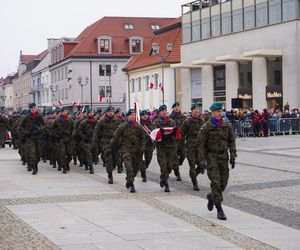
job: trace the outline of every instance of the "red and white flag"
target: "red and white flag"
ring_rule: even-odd
[[[109,103],[109,98],[107,97],[106,99],[106,103]]]
[[[100,95],[98,98],[98,101],[101,103],[103,99],[103,96]]]
[[[159,87],[162,92],[163,90],[164,92],[164,86],[162,82],[159,84]]]
[[[152,89],[154,88],[154,84],[155,83],[151,82],[149,88]]]
[[[59,106],[63,105],[63,104],[62,100],[58,100],[58,104]]]
[[[76,103],[74,100],[72,103],[72,107],[75,107]]]
[[[77,106],[81,106],[80,100],[78,100],[77,105]]]
[[[138,122],[140,122],[139,109],[139,103],[137,99],[134,101],[134,106],[135,118],[136,122],[140,123]]]

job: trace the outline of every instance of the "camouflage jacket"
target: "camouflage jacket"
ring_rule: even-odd
[[[38,113],[36,117],[33,117],[31,113],[30,113],[20,120],[19,127],[18,125],[20,137],[24,139],[30,138],[33,139],[40,139],[42,134],[41,133],[41,128],[45,125],[43,117],[39,114]]]
[[[82,120],[79,125],[77,129],[77,134],[80,138],[82,140],[87,143],[91,143],[92,141],[93,135],[97,124],[97,120],[95,119],[91,119],[87,118],[83,120]]]
[[[204,121],[199,117],[198,119],[194,119],[194,118],[190,116],[184,122],[181,132],[181,140],[184,141],[186,140],[186,143],[187,147],[193,147],[197,146],[198,141],[197,137],[202,125],[203,125]]]
[[[74,124],[72,119],[70,118],[65,119],[67,120],[61,120],[61,118],[59,117],[53,122],[51,131],[53,136],[58,140],[71,140],[74,130]]]
[[[159,147],[172,147],[176,146],[176,142],[174,133],[169,135],[163,135],[162,138],[161,142],[156,142],[156,146]],[[162,118],[158,117],[155,121],[154,119],[154,124],[155,128],[159,128],[161,129],[169,127],[176,127],[176,125],[175,121],[169,118],[168,118],[164,120]]]
[[[111,146],[115,147],[116,146],[120,145],[121,147],[121,152],[124,153],[141,153],[145,151],[146,135],[146,133],[141,125],[137,123],[134,123],[133,125],[126,121],[121,124],[114,133],[111,142]]]
[[[216,155],[220,157],[228,158],[228,150],[230,153],[230,157],[235,158],[236,156],[236,147],[235,138],[230,124],[224,120],[221,126],[217,127],[213,125],[210,118],[202,127],[199,132],[198,136],[199,150],[199,154],[200,160],[205,160],[212,155]]]
[[[144,130],[145,130],[146,134],[146,148],[153,148],[153,143],[151,137],[150,139],[150,135],[151,131],[155,129],[155,126],[150,120],[149,118],[147,121],[140,120],[140,123]]]
[[[1,129],[6,130],[10,129],[9,128],[9,122],[7,118],[5,116],[1,115],[0,116],[0,129],[3,130]]]
[[[170,118],[175,121],[176,125],[176,127],[180,128],[181,130],[182,128],[182,127],[184,123],[184,122],[187,118],[180,112],[177,114],[173,112],[169,115],[169,119]]]

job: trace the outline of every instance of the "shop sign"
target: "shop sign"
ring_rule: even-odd
[[[267,99],[274,98],[282,98],[282,93],[277,91],[273,91],[275,92],[268,92],[266,93],[267,97]]]

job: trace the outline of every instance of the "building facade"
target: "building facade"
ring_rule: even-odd
[[[226,109],[231,110],[233,102],[243,103],[233,107],[257,109],[282,107],[287,101],[294,108],[300,107],[300,52],[299,48],[300,36],[300,5],[298,0],[233,0],[220,2],[196,1],[182,6],[182,21],[183,33],[181,53],[181,64],[176,66],[181,69],[182,81],[187,83],[183,90],[184,96],[183,101],[186,109],[194,99],[198,100],[204,110],[208,109],[211,103],[215,101],[223,102]]]
[[[73,103],[80,103],[80,106],[88,106],[94,108],[104,107],[110,104],[125,111],[127,95],[126,76],[123,74],[122,69],[130,58],[131,56],[140,54],[153,35],[153,31],[163,26],[174,19],[170,18],[142,18],[120,17],[104,17],[86,28],[77,38],[68,40],[64,39],[51,39],[49,49],[51,58],[50,69],[52,89],[55,89],[55,102],[74,110],[77,110]]]

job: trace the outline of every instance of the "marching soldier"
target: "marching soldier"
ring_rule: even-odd
[[[126,170],[126,187],[129,188],[131,193],[136,192],[134,185],[134,179],[143,164],[142,156],[145,150],[145,138],[146,134],[142,126],[135,121],[135,115],[134,111],[130,109],[126,114],[126,121],[121,124],[114,133],[113,137],[111,141],[111,147],[115,147],[121,144],[121,152],[123,160]]]
[[[161,172],[160,181],[160,186],[165,188],[164,191],[166,192],[170,192],[168,181],[169,175],[177,166],[177,152],[176,139],[179,140],[180,138],[180,130],[176,126],[175,122],[167,116],[167,105],[160,105],[158,112],[159,112],[158,117],[154,122],[155,127],[160,129],[161,140],[156,141],[157,157],[158,163],[160,167]]]
[[[113,149],[110,144],[110,140],[111,140],[115,131],[119,127],[120,121],[114,113],[114,108],[110,105],[106,110],[105,114],[98,122],[94,133],[92,142],[94,147],[98,148],[98,152],[101,152],[104,165],[106,169],[108,176],[108,183],[113,185],[113,177],[112,173],[114,168],[116,165],[116,161],[118,153],[118,149],[113,151]]]
[[[169,116],[171,119],[175,121],[176,125],[176,127],[180,129],[181,131],[184,122],[186,119],[186,117],[182,114],[180,104],[179,102],[175,102],[172,106],[172,112]],[[185,147],[184,141],[182,140],[178,141],[177,142],[177,150],[178,158],[177,156],[178,162],[177,166],[178,167],[174,168],[174,173],[177,178],[177,181],[181,181],[182,180],[180,174],[179,168],[183,163],[186,156]]]
[[[57,148],[60,150],[57,150],[58,166],[58,171],[61,171],[63,168],[63,174],[66,174],[70,169],[69,163],[70,163],[72,159],[73,147],[72,137],[74,128],[74,125],[72,120],[68,115],[68,111],[64,106],[61,110],[61,114],[59,116],[55,121],[53,124],[52,129],[54,135],[57,140]]]
[[[122,173],[123,171],[123,163],[122,158],[120,150],[117,156],[116,155],[117,159],[117,167],[118,173]],[[115,114],[119,119],[121,123],[122,123],[126,121],[126,118],[124,117],[122,112],[120,108],[118,108],[115,110]]]
[[[83,151],[83,157],[85,160],[84,164],[89,168],[90,174],[94,174],[93,164],[94,162],[95,156],[96,158],[95,153],[97,156],[97,152],[96,148],[92,147],[92,141],[93,135],[97,122],[97,121],[94,115],[94,111],[90,110],[87,110],[87,115],[86,119],[83,120],[78,127],[77,133],[81,140],[81,148]]]
[[[9,128],[9,122],[7,118],[5,117],[4,113],[1,113],[0,116],[0,148],[5,148],[6,134]]]
[[[207,196],[208,202],[207,206],[209,211],[213,210],[214,204],[217,210],[217,218],[221,220],[225,220],[227,219],[222,208],[221,204],[223,200],[223,196],[222,194],[227,185],[229,177],[228,161],[230,162],[232,170],[235,166],[235,158],[237,157],[235,139],[232,129],[229,123],[222,118],[222,103],[214,103],[210,108],[212,117],[202,126],[198,136],[200,159],[202,163],[205,161],[207,162],[207,173],[211,183],[211,192]]]
[[[197,137],[201,127],[202,126],[204,122],[200,116],[199,113],[199,109],[198,105],[194,104],[192,104],[191,109],[191,115],[184,122],[181,133],[181,140],[185,143],[186,147],[186,153],[189,164],[190,169],[189,171],[189,175],[191,179],[193,184],[193,188],[195,191],[199,191],[198,183],[197,178],[198,173],[199,173],[196,168],[196,165],[200,165],[199,155],[198,150],[198,144]]]
[[[42,140],[41,129],[44,125],[44,121],[42,116],[38,113],[38,109],[35,103],[30,103],[29,106],[30,111],[21,121],[19,125],[20,132],[21,138],[23,144],[26,163],[28,164],[28,171],[32,171],[32,175],[36,175],[38,171],[38,164],[40,160],[41,154],[41,142]]]
[[[144,155],[144,159],[145,157],[144,163],[140,169],[141,173],[142,180],[143,182],[147,182],[146,170],[149,166],[151,162],[153,156],[154,146],[152,140],[150,136],[151,131],[155,128],[153,123],[152,123],[148,114],[147,110],[144,110],[140,112],[140,123],[141,125],[144,129],[147,135],[146,137],[146,141]]]

